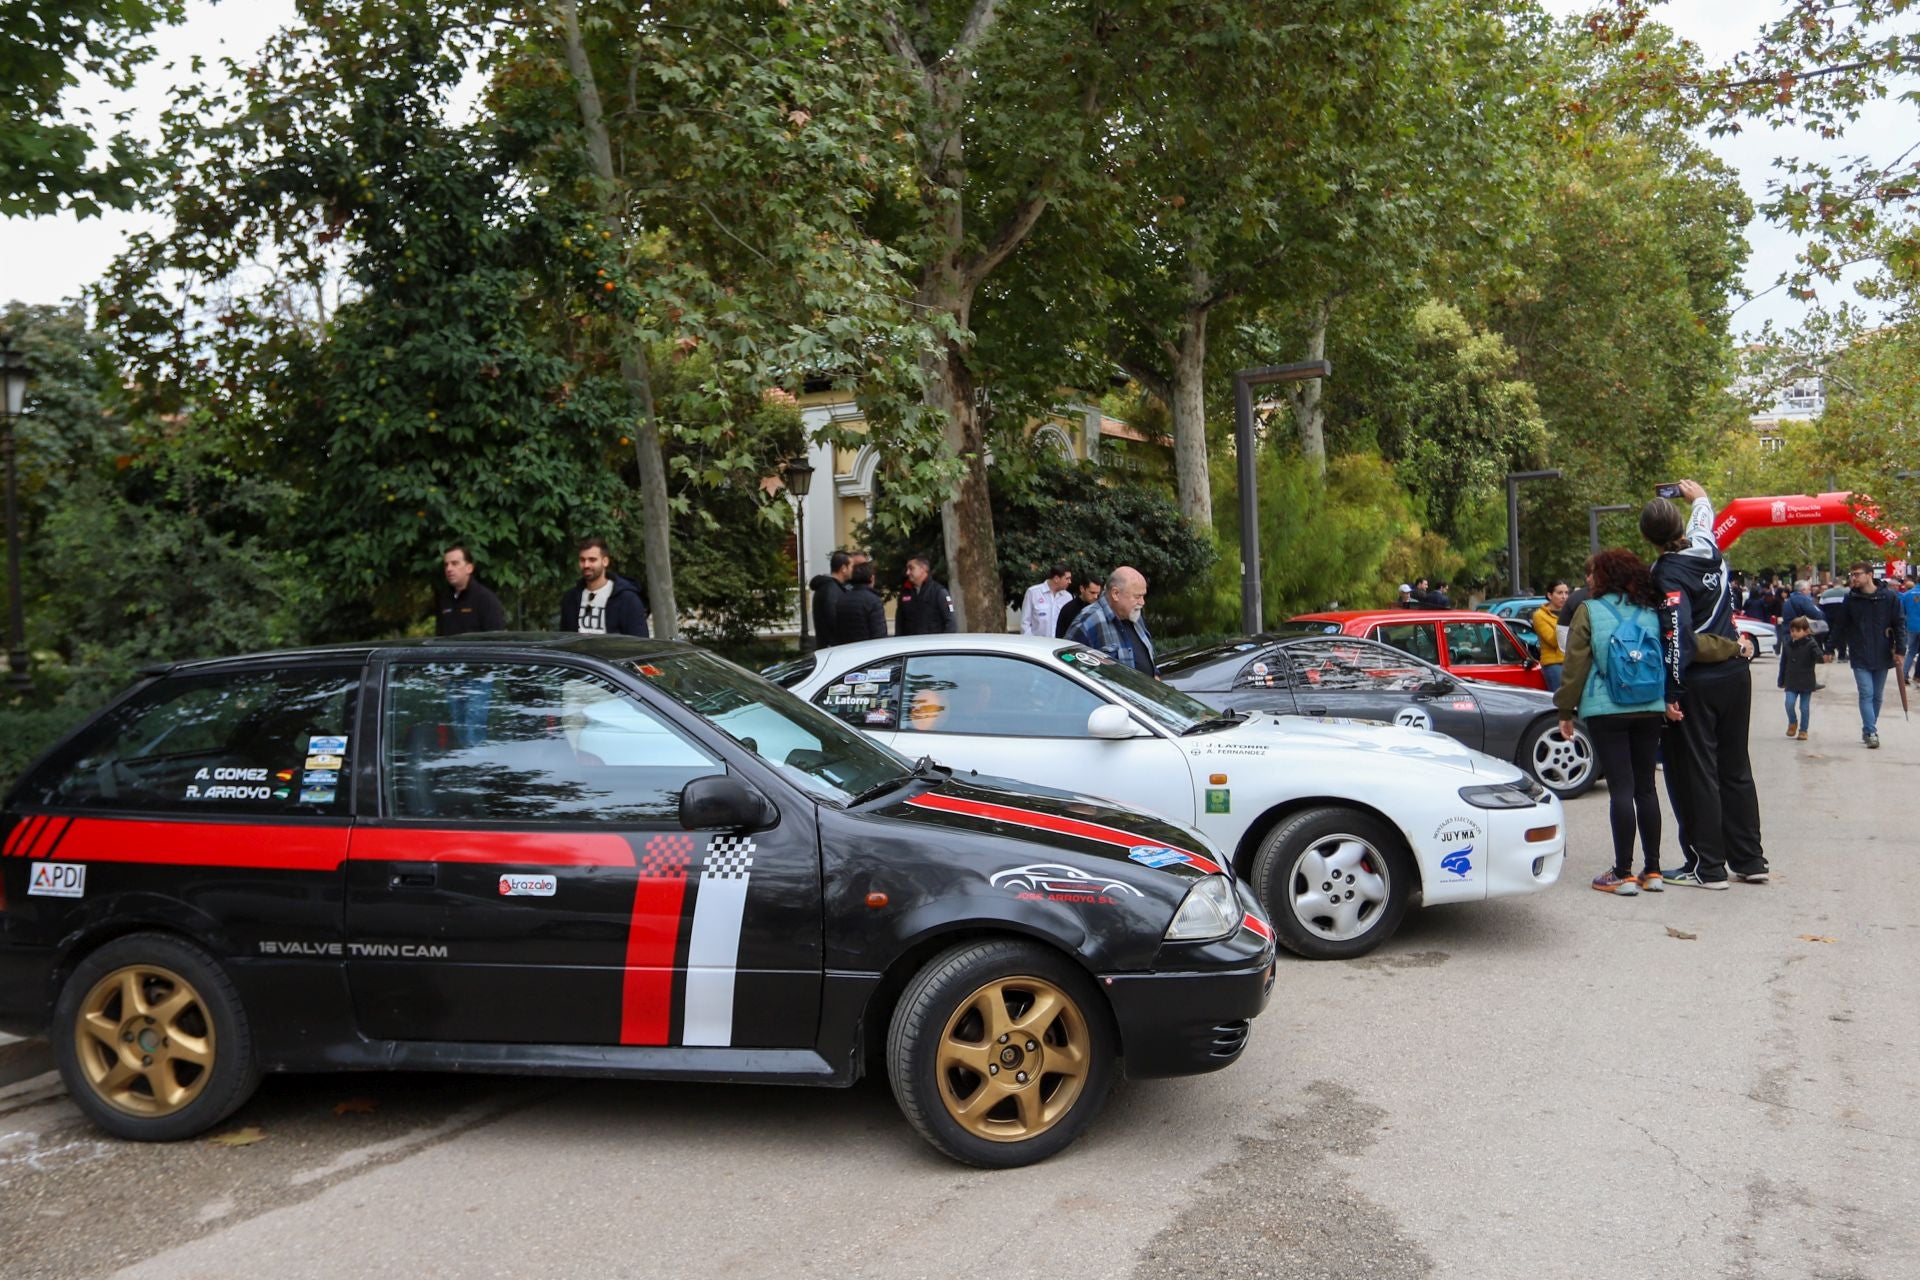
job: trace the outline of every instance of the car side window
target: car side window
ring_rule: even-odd
[[[23,793],[29,803],[122,810],[289,816],[341,816],[348,811],[349,789],[344,783],[352,754],[351,727],[360,671],[357,666],[172,676],[159,679],[113,710],[47,760],[29,780]]]
[[[1457,667],[1467,665],[1492,665],[1502,661],[1496,641],[1496,624],[1488,622],[1457,622],[1445,624],[1446,639],[1449,665]],[[1518,658],[1504,659],[1517,662]]]
[[[1025,660],[985,655],[954,654],[915,656],[905,663],[906,703],[904,731],[1042,738],[1085,738],[1090,714],[1105,701],[1063,675]],[[911,753],[911,743],[903,736],[900,746]]]
[[[1293,683],[1296,688],[1406,692],[1416,691],[1435,677],[1434,669],[1410,659],[1404,652],[1360,640],[1329,638],[1295,642],[1286,647],[1286,655],[1294,670]]]
[[[1433,623],[1394,623],[1380,625],[1373,633],[1374,638],[1423,660],[1437,664],[1440,662],[1436,631]]]
[[[383,770],[388,814],[397,818],[448,821],[662,822],[677,818],[679,792],[693,779],[726,772],[723,763],[673,728],[633,696],[590,672],[545,665],[438,662],[394,664],[388,673]]]
[[[886,731],[898,726],[902,663],[896,661],[876,663],[843,672],[813,697],[815,704],[846,723],[865,730]]]
[[[1495,626],[1493,630],[1493,640],[1497,663],[1505,665],[1519,665],[1528,660],[1528,656],[1517,647],[1511,630]]]
[[[1269,650],[1260,653],[1254,659],[1243,666],[1232,682],[1232,687],[1237,690],[1248,689],[1285,688],[1293,680],[1289,661],[1277,651]]]

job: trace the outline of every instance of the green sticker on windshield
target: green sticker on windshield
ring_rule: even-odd
[[[1206,800],[1205,811],[1209,814],[1225,814],[1230,812],[1230,788],[1209,788],[1206,793]]]

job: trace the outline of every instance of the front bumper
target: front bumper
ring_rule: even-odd
[[[1275,952],[1270,940],[1250,957],[1243,949],[1234,967],[1101,975],[1100,981],[1113,1009],[1121,1038],[1124,1072],[1131,1078],[1145,1078],[1197,1074],[1222,1069],[1237,1060],[1249,1039],[1251,1020],[1266,1008],[1276,974]],[[1198,961],[1207,952],[1223,949],[1230,944],[1213,944],[1190,958]]]

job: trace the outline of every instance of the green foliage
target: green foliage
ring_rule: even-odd
[[[1131,565],[1147,577],[1150,592],[1175,592],[1204,573],[1215,557],[1210,541],[1191,529],[1162,489],[1129,483],[1126,477],[1089,464],[1067,462],[1050,453],[1041,453],[1020,483],[1001,483],[995,487],[993,514],[1004,602],[1014,605],[1056,560],[1068,564],[1078,581],[1106,577],[1116,566]],[[881,583],[898,581],[910,556],[926,554],[938,579],[947,571],[938,518],[928,515],[901,531],[877,521],[860,532],[875,558]],[[877,514],[892,501],[884,484],[876,502]]]
[[[97,216],[105,207],[127,209],[140,197],[142,184],[158,169],[156,158],[139,140],[124,131],[97,137],[90,109],[70,103],[70,94],[88,77],[117,90],[130,87],[136,69],[154,53],[146,39],[157,27],[181,20],[184,0],[10,0],[0,6],[0,216],[39,216],[65,209],[82,218]],[[124,112],[113,117],[116,124],[126,123]]]

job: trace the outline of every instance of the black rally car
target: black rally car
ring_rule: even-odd
[[[692,646],[620,638],[505,636],[321,649],[179,665],[152,674],[31,767],[0,812],[0,1027],[50,1034],[72,1096],[101,1127],[126,1138],[175,1139],[205,1130],[244,1103],[262,1072],[406,1068],[846,1085],[883,1060],[902,1110],[927,1139],[950,1156],[987,1167],[1031,1163],[1067,1145],[1098,1111],[1115,1066],[1140,1076],[1206,1072],[1236,1060],[1273,981],[1271,927],[1199,835],[1150,816],[910,762],[771,684]]]

